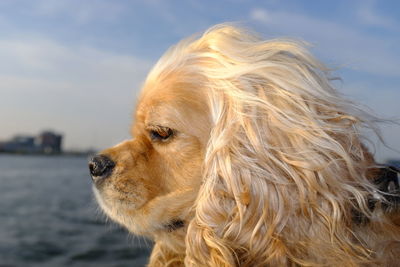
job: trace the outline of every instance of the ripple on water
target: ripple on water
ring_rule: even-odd
[[[68,266],[99,266],[103,267],[114,266],[145,266],[150,252],[150,246],[146,243],[128,236],[127,231],[114,227],[110,227],[110,223],[106,223],[101,219],[96,211],[96,204],[92,202],[91,184],[87,169],[86,157],[60,157],[14,156],[0,155],[0,267],[23,266],[57,267]]]

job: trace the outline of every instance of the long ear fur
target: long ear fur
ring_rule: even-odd
[[[201,84],[209,96],[213,127],[206,153],[204,167],[204,181],[195,205],[196,216],[188,228],[186,266],[236,266],[331,265],[351,266],[371,262],[371,253],[362,240],[357,239],[352,224],[351,210],[356,209],[367,217],[371,216],[366,203],[367,196],[373,193],[373,187],[367,178],[367,170],[375,163],[360,141],[360,127],[373,126],[371,118],[350,102],[343,99],[331,85],[327,68],[312,57],[302,44],[287,40],[263,41],[255,35],[233,27],[221,25],[211,29],[199,39],[185,47],[186,59],[185,66],[196,75],[196,82]]]

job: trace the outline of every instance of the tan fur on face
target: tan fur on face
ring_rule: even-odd
[[[104,181],[96,190],[101,191],[97,195],[103,208],[109,216],[135,233],[152,237],[159,232],[163,233],[165,225],[176,219],[187,220],[190,207],[196,197],[201,181],[201,168],[205,137],[209,126],[206,118],[207,116],[200,104],[196,104],[199,98],[195,91],[191,97],[190,92],[182,98],[180,103],[171,103],[177,99],[176,95],[180,94],[183,88],[179,88],[179,92],[175,93],[176,88],[160,88],[166,94],[158,95],[144,95],[137,109],[136,120],[132,131],[135,138],[101,152],[112,159],[116,164],[111,178]],[[148,130],[157,125],[173,128],[176,132],[172,140],[165,143],[151,141]],[[197,127],[192,123],[192,119],[203,120],[203,124]],[[191,110],[193,118],[181,116],[186,110]]]
[[[378,207],[371,213],[366,200],[376,193],[372,181],[375,164],[372,156],[361,142],[360,127],[374,128],[374,118],[341,96],[331,85],[328,69],[309,54],[302,44],[287,40],[265,41],[249,31],[221,24],[205,32],[200,38],[183,41],[166,53],[148,75],[137,107],[132,133],[135,138],[102,152],[116,163],[112,174],[94,189],[99,202],[108,216],[125,226],[133,233],[147,236],[156,241],[149,266],[292,266],[296,265],[309,266],[394,266],[400,254],[400,231],[394,220],[397,211],[387,215]],[[165,141],[152,141],[150,131],[155,129],[172,129],[174,135]],[[353,217],[355,211],[367,218],[367,223],[356,223]],[[171,229],[170,224],[178,221],[184,222],[184,228]]]

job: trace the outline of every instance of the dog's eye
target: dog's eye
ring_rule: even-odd
[[[174,133],[173,130],[167,127],[158,127],[154,129],[152,129],[149,131],[151,140],[156,141],[165,141],[172,137]]]

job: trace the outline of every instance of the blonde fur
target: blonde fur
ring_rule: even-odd
[[[386,214],[378,207],[371,213],[366,200],[377,192],[371,180],[376,166],[372,156],[363,145],[360,130],[365,127],[374,129],[374,118],[340,95],[332,86],[329,69],[313,57],[305,48],[304,44],[290,40],[264,40],[250,31],[229,25],[216,25],[197,39],[192,38],[181,42],[166,53],[149,73],[139,104],[134,128],[135,142],[139,139],[160,156],[159,165],[152,167],[142,163],[153,172],[172,169],[169,180],[162,175],[153,174],[160,185],[175,182],[161,193],[155,191],[153,198],[141,195],[141,199],[150,203],[146,212],[131,211],[105,212],[134,232],[151,236],[156,242],[149,266],[233,266],[395,266],[400,252],[400,231],[393,218],[398,215]],[[144,137],[150,114],[157,113],[157,125],[169,126],[172,120],[181,133],[165,144],[153,144]],[[151,220],[164,221],[168,218],[178,217],[189,223],[183,230],[167,233],[156,230],[144,223]],[[103,152],[117,162],[121,147]],[[357,224],[353,217],[355,212],[367,218],[367,222]],[[176,194],[179,201],[171,207],[172,199],[166,198],[169,194]],[[165,205],[150,204],[160,196]],[[151,188],[152,181],[144,181],[144,188]],[[138,172],[149,171],[136,166],[131,168]],[[113,186],[121,181],[113,177]],[[146,221],[137,226],[131,226],[139,221]],[[172,155],[180,158],[177,163]]]

